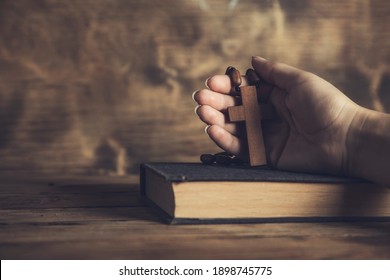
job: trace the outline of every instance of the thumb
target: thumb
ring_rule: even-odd
[[[291,87],[293,85],[303,78],[305,71],[296,68],[282,63],[272,62],[258,56],[252,56],[252,65],[255,70],[262,79],[268,83],[288,91]]]

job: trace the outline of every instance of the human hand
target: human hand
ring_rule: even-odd
[[[262,121],[263,134],[268,162],[272,166],[280,169],[313,172],[323,172],[335,174],[347,174],[348,157],[346,143],[352,121],[361,108],[331,84],[315,75],[284,64],[271,62],[259,57],[253,57],[252,62],[253,68],[265,82],[258,91],[261,99],[265,99],[275,107],[278,117],[272,120]],[[231,83],[228,75],[217,75],[208,79],[206,83],[208,89],[203,89],[194,93],[194,100],[200,105],[196,111],[200,119],[208,125],[207,133],[216,144],[226,151],[247,160],[247,147],[245,134],[238,124],[228,122],[226,116],[227,108],[235,105],[235,97],[228,95],[231,90]],[[247,83],[244,76],[242,86]]]

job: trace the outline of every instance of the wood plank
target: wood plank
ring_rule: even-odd
[[[36,226],[40,225],[44,226],[57,225],[65,225],[70,224],[79,225],[102,222],[134,221],[133,222],[136,226],[145,221],[155,221],[160,223],[161,221],[158,216],[147,207],[146,206],[128,207],[92,207],[57,209],[22,209],[0,210],[0,224],[7,226],[21,225],[32,226]],[[136,223],[138,219],[141,223]]]
[[[24,208],[28,209],[47,208],[86,207],[111,207],[140,206],[144,205],[140,197],[138,184],[133,183],[137,178],[133,177],[119,178],[108,178],[92,177],[78,176],[80,177],[67,178],[55,177],[42,179],[34,178],[31,183],[23,180],[25,179],[16,179],[16,182],[12,182],[12,179],[4,179],[0,184],[0,198],[2,202],[0,209],[20,209]]]
[[[376,243],[377,247],[367,245],[363,243],[355,243],[352,239],[347,242],[342,239],[326,239],[311,237],[301,239],[283,238],[252,238],[248,239],[236,238],[205,237],[200,239],[195,239],[191,237],[184,237],[172,236],[162,240],[152,236],[147,238],[135,238],[130,234],[128,238],[116,238],[115,242],[109,239],[92,242],[50,242],[46,241],[26,244],[12,243],[1,246],[3,250],[0,254],[1,259],[344,259],[389,259],[388,247],[380,247],[378,240],[367,240],[368,243]]]
[[[195,234],[207,233],[208,234],[235,234],[251,236],[257,234],[264,236],[277,236],[290,235],[295,236],[304,235],[327,236],[344,236],[347,231],[349,236],[377,236],[386,235],[390,228],[390,222],[372,222],[360,223],[356,222],[344,223],[275,223],[253,224],[229,224],[209,225],[205,224],[191,225],[180,225],[172,226],[164,224],[155,213],[147,206],[143,207],[92,208],[47,209],[42,209],[0,210],[0,223],[5,229],[15,226],[29,226],[32,228],[39,226],[50,228],[52,226],[67,226],[67,223],[83,226],[105,224],[112,226],[117,222],[124,225],[129,229],[139,228],[141,224],[145,229],[161,232],[164,236],[164,231],[177,232],[191,232]],[[30,235],[30,231],[21,231],[22,234]],[[56,238],[55,235],[49,238]]]
[[[155,214],[147,207],[127,207],[123,208],[87,208],[59,210],[55,209],[15,210],[0,210],[0,255],[1,259],[16,258],[79,258],[108,259],[133,258],[142,259],[170,259],[174,258],[207,259],[311,259],[323,258],[330,259],[385,259],[390,257],[390,223],[324,223],[260,224],[222,225],[202,225],[170,226],[163,224]]]
[[[17,238],[6,241],[0,241],[0,255],[1,259],[16,258],[39,258],[82,259],[86,258],[99,259],[174,259],[178,258],[193,259],[386,259],[390,257],[390,237],[384,233],[369,236],[353,233],[336,236],[319,233],[305,234],[300,225],[296,225],[294,234],[289,230],[285,231],[291,225],[276,226],[266,234],[262,230],[267,231],[267,226],[259,227],[249,233],[246,228],[240,228],[245,233],[239,234],[233,229],[238,227],[211,226],[201,229],[197,226],[185,227],[156,226],[144,227],[140,226],[136,227],[129,226],[132,222],[124,223],[101,223],[92,225],[36,227],[31,227],[28,232],[24,227],[12,229],[14,233],[23,232],[24,241]],[[388,229],[388,225],[383,228]]]

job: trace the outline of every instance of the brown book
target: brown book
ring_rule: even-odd
[[[355,221],[390,221],[390,189],[359,179],[315,174],[297,173],[273,170],[268,168],[256,168],[244,166],[234,166],[206,165],[194,163],[150,163],[141,165],[140,182],[141,194],[150,205],[169,223],[249,223],[254,222]]]

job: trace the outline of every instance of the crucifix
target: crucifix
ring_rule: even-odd
[[[250,166],[258,166],[267,164],[262,128],[261,124],[261,120],[270,119],[274,117],[274,111],[271,104],[258,104],[257,89],[260,84],[260,79],[252,68],[247,70],[246,75],[249,84],[253,84],[254,85],[241,86],[241,75],[239,71],[233,67],[228,67],[226,73],[230,78],[234,90],[234,94],[240,96],[241,105],[233,106],[227,108],[230,122],[237,122],[244,121],[246,130],[249,156]]]

